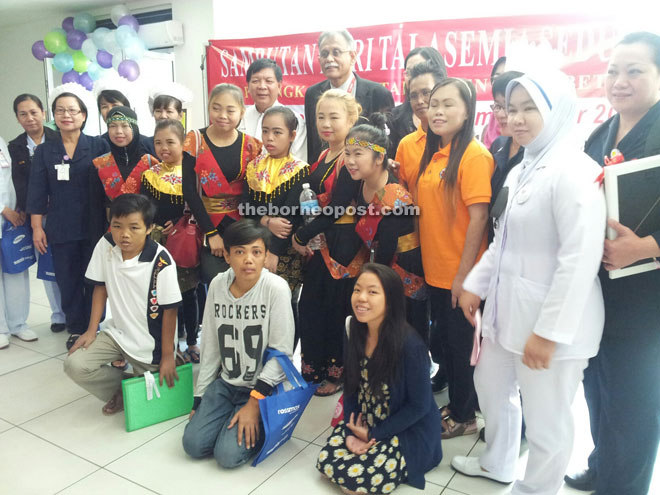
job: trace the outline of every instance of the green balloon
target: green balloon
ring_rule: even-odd
[[[77,51],[73,51],[72,56],[74,63],[73,69],[77,72],[81,73],[86,71],[91,61],[79,50],[75,50]]]
[[[66,51],[67,45],[66,36],[60,32],[56,31],[50,31],[44,38],[44,44],[47,50],[53,53],[57,54]]]

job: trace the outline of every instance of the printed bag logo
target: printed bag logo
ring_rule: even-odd
[[[292,407],[291,407],[280,409],[278,409],[277,414],[279,415],[284,414],[288,414],[293,413],[299,410],[300,408],[300,404],[297,405]]]

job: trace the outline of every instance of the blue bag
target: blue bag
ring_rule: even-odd
[[[30,227],[26,225],[15,227],[9,222],[5,220],[4,224],[1,242],[2,256],[2,269],[4,273],[15,274],[20,273],[26,270],[36,262],[36,258],[32,238],[32,233]]]
[[[39,254],[38,259],[37,278],[42,280],[49,281],[56,281],[55,274],[55,270],[54,263],[50,246],[48,246],[46,254]]]
[[[294,367],[287,355],[269,347],[264,356],[264,364],[271,358],[277,359],[291,384],[293,385],[293,389],[285,391],[282,383],[278,384],[273,391],[272,395],[260,400],[259,404],[265,439],[261,450],[251,465],[256,466],[291,438],[293,432],[299,420],[317,388],[319,384],[308,384]]]

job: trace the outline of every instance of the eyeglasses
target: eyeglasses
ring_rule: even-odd
[[[80,109],[68,108],[70,109],[60,108],[56,108],[54,112],[55,115],[59,115],[59,116],[63,115],[67,113],[72,116],[76,116],[82,112]]]
[[[496,103],[490,105],[491,110],[495,113],[497,113],[502,110],[506,110],[504,109],[506,108]]]
[[[341,50],[336,48],[330,51],[328,50],[321,50],[319,54],[320,58],[327,59],[330,54],[333,58],[337,58],[341,56],[344,53],[350,52],[352,50]]]

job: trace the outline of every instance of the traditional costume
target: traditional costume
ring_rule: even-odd
[[[283,208],[290,211],[297,205],[299,198],[292,194],[296,190],[294,185],[306,179],[309,174],[309,165],[305,162],[294,158],[291,154],[281,158],[273,158],[264,150],[257,158],[248,164],[246,173],[247,187],[244,203],[247,211],[246,216],[260,220],[263,215],[257,214],[259,209],[265,209],[272,205],[276,213],[272,215],[265,213],[269,216],[281,217],[289,219],[295,216],[290,214],[280,214]],[[279,257],[277,269],[277,274],[283,277],[287,281],[292,292],[302,281],[302,260],[300,256],[291,246],[291,237],[283,239],[273,236],[270,246],[270,251]],[[257,211],[251,211],[254,207]]]
[[[215,146],[208,137],[206,129],[190,131],[184,142],[184,150],[196,158],[194,163],[183,163],[183,188],[184,198],[207,238],[217,234],[222,236],[226,228],[234,222],[240,219],[239,208],[245,184],[244,180],[247,169],[247,164],[258,156],[262,148],[262,143],[253,137],[239,132],[236,140],[231,145],[222,147]],[[206,275],[204,266],[202,266],[202,280],[208,284],[209,280],[223,269],[219,266]],[[210,248],[204,246],[202,252],[202,265],[205,259],[211,260]]]
[[[313,165],[309,180],[310,187],[318,196],[319,206],[328,208],[332,213],[319,215],[310,223],[298,229],[294,239],[301,245],[305,245],[318,234],[323,233],[326,241],[325,246],[314,254],[306,268],[299,305],[299,321],[301,336],[302,373],[306,380],[339,382],[343,372],[342,356],[344,320],[351,312],[350,297],[355,277],[359,274],[362,266],[368,259],[368,252],[355,230],[356,216],[341,213],[354,202],[360,183],[353,180],[344,166],[343,154],[327,161],[328,150],[321,154],[318,162]]]
[[[357,222],[355,230],[372,254],[372,261],[392,267],[401,278],[406,296],[407,314],[408,322],[417,330],[424,341],[429,345],[429,318],[427,308],[428,291],[424,278],[419,237],[415,224],[415,209],[411,195],[404,187],[397,183],[396,179],[390,172],[386,186],[375,193],[370,203],[365,202],[361,188],[358,197],[358,207],[363,207],[366,212]]]

